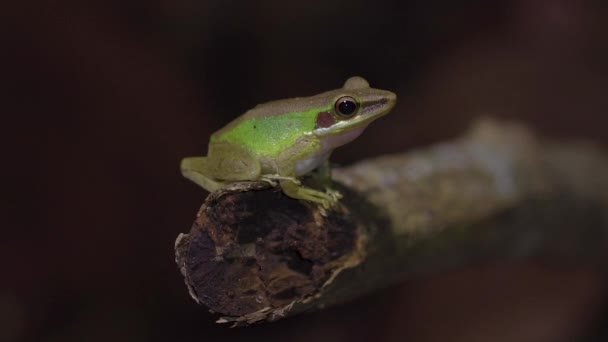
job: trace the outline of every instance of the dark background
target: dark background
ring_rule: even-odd
[[[2,101],[3,221],[0,243],[0,341],[369,341],[540,341],[603,340],[607,312],[605,276],[591,267],[537,262],[486,264],[440,274],[415,277],[400,285],[341,306],[261,326],[236,330],[214,324],[215,317],[191,301],[173,259],[173,243],[178,233],[187,231],[206,193],[179,175],[181,157],[204,154],[209,134],[256,103],[274,99],[312,94],[339,87],[349,75],[364,75],[373,86],[397,91],[399,102],[392,114],[373,124],[361,138],[336,152],[333,159],[341,164],[452,138],[463,132],[474,117],[485,114],[524,120],[540,133],[556,139],[585,138],[607,144],[608,8],[605,1],[549,0],[479,1],[423,1],[359,0],[287,2],[278,0],[245,2],[178,0],[118,1],[9,1],[1,5],[0,97]]]

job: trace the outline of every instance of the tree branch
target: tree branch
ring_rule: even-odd
[[[279,189],[269,187],[264,183],[239,183],[210,194],[201,208],[189,234],[180,234],[176,242],[176,258],[192,297],[212,310],[226,316],[218,321],[245,324],[266,320],[270,321],[306,310],[321,308],[392,284],[415,272],[426,272],[499,258],[521,258],[541,255],[571,262],[591,262],[604,267],[608,239],[608,156],[592,145],[583,143],[553,144],[539,142],[524,126],[482,120],[463,138],[426,149],[364,161],[351,167],[334,170],[335,187],[344,194],[340,208],[326,212],[319,206],[285,197]]]

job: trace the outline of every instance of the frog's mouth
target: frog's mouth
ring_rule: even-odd
[[[386,104],[389,102],[387,98],[383,98],[378,100],[377,100],[366,103],[361,111],[358,115],[359,116],[364,116],[368,117],[374,115],[374,113],[378,113],[383,111],[383,107],[386,107]],[[392,107],[391,105],[391,107],[387,109],[382,113],[377,116],[381,116],[384,114],[388,113],[388,112]]]

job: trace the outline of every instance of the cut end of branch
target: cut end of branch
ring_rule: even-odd
[[[278,188],[269,188],[262,183],[239,183],[228,188],[212,193],[201,208],[189,234],[181,234],[176,242],[176,260],[184,276],[191,295],[198,302],[208,306],[212,311],[228,316],[218,322],[241,321],[249,323],[261,320],[272,320],[288,313],[295,303],[302,302],[313,297],[341,270],[359,263],[363,252],[360,230],[345,207],[329,211],[311,203],[287,198]]]

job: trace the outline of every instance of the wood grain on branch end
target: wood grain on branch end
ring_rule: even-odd
[[[317,205],[288,198],[278,188],[270,188],[263,183],[238,183],[209,195],[201,208],[189,234],[181,234],[176,243],[176,258],[192,296],[196,301],[225,316],[220,322],[232,321],[250,323],[261,320],[274,320],[294,309],[294,305],[310,300],[343,269],[359,264],[363,260],[365,238],[364,225],[343,206],[335,210],[326,211]]]

